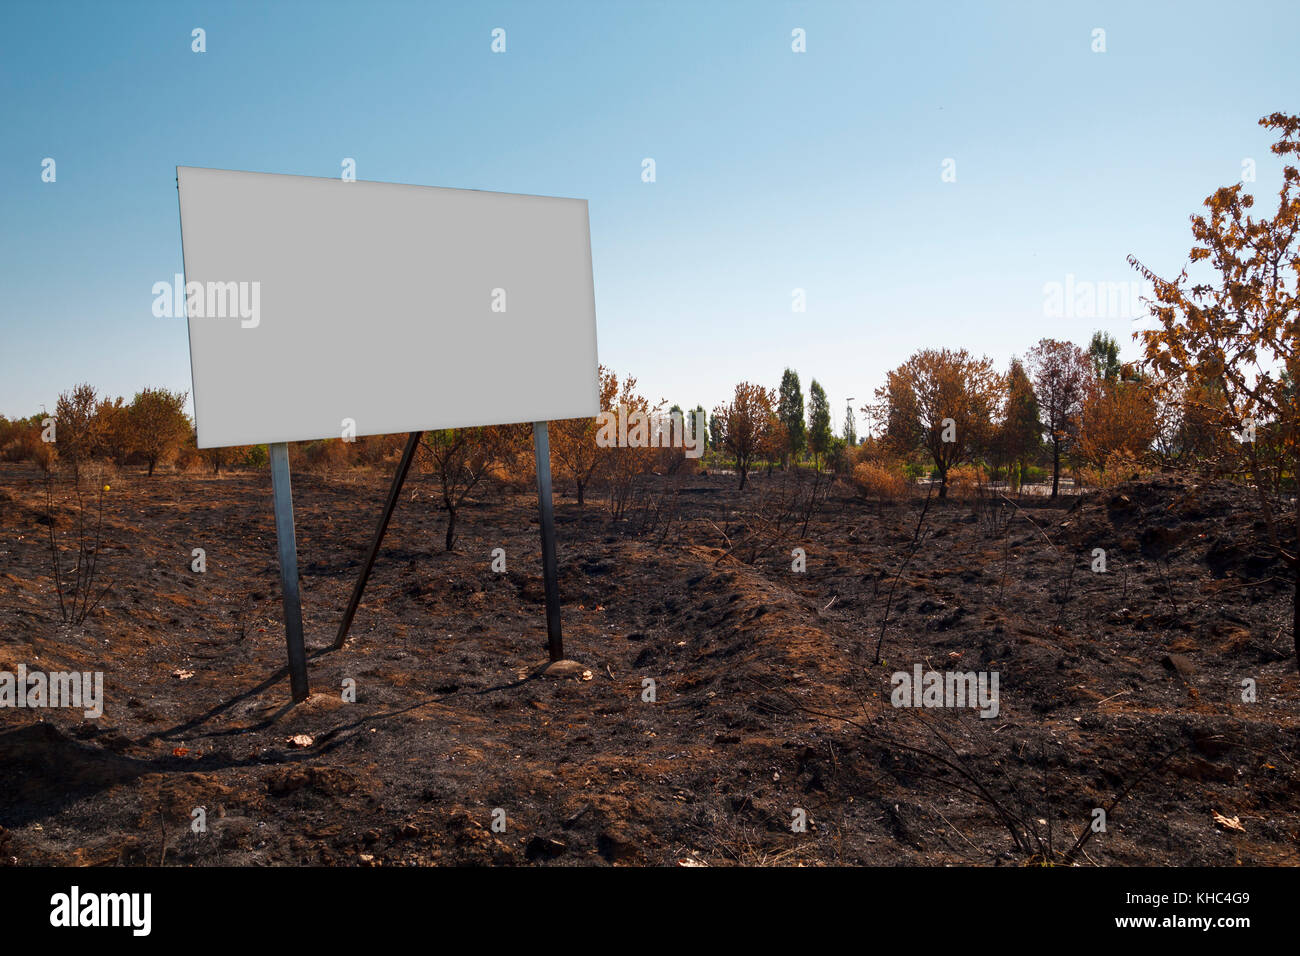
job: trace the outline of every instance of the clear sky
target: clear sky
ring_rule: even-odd
[[[1213,189],[1241,179],[1244,158],[1257,161],[1259,194],[1275,191],[1279,167],[1256,120],[1272,111],[1300,112],[1300,3],[1144,3],[527,2],[523,3],[3,3],[0,24],[0,414],[30,415],[82,380],[127,399],[144,384],[190,389],[185,321],[152,316],[152,285],[182,270],[175,171],[177,164],[336,177],[351,156],[359,179],[582,197],[589,199],[601,362],[637,376],[647,397],[712,408],[742,379],[776,387],[786,365],[824,384],[839,424],[847,397],[862,405],[889,370],[920,347],[965,347],[1005,362],[1046,335],[1085,343],[1095,329],[1111,331],[1132,359],[1131,316],[1046,317],[1044,284],[1132,282],[1128,252],[1165,272],[1178,271],[1190,245],[1187,218]],[[492,29],[506,29],[506,53],[492,53]],[[193,28],[206,30],[206,53],[191,52]],[[806,290],[806,313],[791,312],[793,289]],[[56,182],[41,181],[44,158],[56,160]],[[641,181],[645,157],[656,160],[656,182]],[[806,53],[792,51],[794,29],[806,31]]]

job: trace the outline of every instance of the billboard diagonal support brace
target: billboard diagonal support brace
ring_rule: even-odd
[[[367,582],[410,467],[414,458],[422,431],[410,433],[371,544],[338,630],[333,646],[336,649],[343,647],[354,616],[358,608]]]
[[[303,632],[291,486],[287,443],[272,443],[269,447],[273,489],[273,501],[279,561],[282,582],[284,617],[288,655],[288,664],[293,701],[298,702],[305,700],[309,694]]]
[[[540,519],[540,528],[545,595],[549,655],[551,662],[563,659],[563,646],[561,628],[561,618],[556,559],[556,541],[552,497],[548,426],[547,421],[533,423]]]

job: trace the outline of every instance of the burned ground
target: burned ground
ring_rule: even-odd
[[[58,623],[43,480],[31,466],[2,465],[0,478],[0,669],[104,671],[105,715],[94,721],[73,710],[0,710],[0,861],[21,864],[1004,864],[1297,864],[1300,841],[1299,687],[1290,645],[1291,583],[1260,535],[1249,495],[1235,487],[1156,479],[1065,500],[864,502],[838,486],[808,520],[778,523],[755,507],[783,508],[782,475],[756,475],[744,494],[727,475],[653,478],[625,521],[613,525],[600,505],[556,502],[566,651],[586,673],[544,678],[545,634],[535,497],[492,491],[465,505],[456,553],[441,552],[444,521],[427,475],[409,482],[346,648],[329,650],[387,484],[383,474],[295,475],[295,506],[312,698],[290,707],[268,474],[117,476],[105,496],[99,579],[112,587],[80,627]],[[890,706],[890,674],[914,668],[999,674],[999,714],[986,720],[970,709],[917,710]],[[65,485],[56,493],[55,526],[67,560],[76,515]],[[1108,808],[1107,827],[1070,852],[1098,808]],[[207,833],[191,832],[192,812],[205,808]],[[191,571],[192,549],[206,550],[206,572]],[[506,550],[507,572],[489,568],[496,547]],[[793,548],[805,549],[806,572],[792,572]],[[1243,680],[1255,681],[1256,702],[1243,702]],[[807,814],[807,832],[792,832],[797,809]],[[1106,573],[1094,573],[1095,548],[1105,551]]]

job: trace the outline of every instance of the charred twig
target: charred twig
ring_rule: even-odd
[[[1185,744],[1174,749],[1133,779],[1103,808],[1107,821],[1116,807],[1137,785],[1166,764],[1171,758],[1187,749]],[[1084,828],[1069,850],[1063,856],[1063,863],[1070,866],[1095,832],[1089,823]]]
[[[96,525],[92,542],[88,537],[86,526],[85,499],[80,487],[75,488],[78,505],[77,524],[77,560],[69,589],[65,589],[60,550],[55,532],[56,520],[53,507],[53,490],[52,477],[46,473],[47,520],[49,527],[49,545],[61,622],[81,625],[111,588],[112,582],[92,599],[94,582],[97,571],[102,538],[104,487],[98,491]]]
[[[93,607],[90,603],[90,597],[97,568],[102,534],[103,508],[103,487],[101,486],[98,493],[98,510],[94,549],[90,553],[88,561],[89,572],[85,587],[85,593],[82,600],[82,612],[76,623],[82,623]]]
[[[1078,563],[1079,553],[1076,551],[1070,564],[1069,574],[1067,578],[1064,591],[1059,598],[1060,608],[1057,620],[1054,626],[1054,630],[1059,633],[1072,592],[1074,576]]]
[[[45,477],[47,496],[47,515],[49,531],[51,557],[59,603],[61,619],[66,622],[67,614],[62,585],[59,555],[54,531],[55,519],[52,504],[52,478],[51,473],[47,471]]]
[[[886,603],[885,612],[881,625],[878,641],[873,660],[875,664],[881,663],[881,655],[885,633],[892,607],[893,596],[903,572],[915,554],[922,540],[921,530],[932,500],[933,484],[927,491],[927,495],[912,538],[911,547],[904,561],[900,567],[891,586]]]
[[[1049,828],[1044,838],[1025,814],[1029,804],[1000,761],[994,761],[1020,807],[1020,813],[1007,804],[969,763],[969,755],[959,752],[948,738],[937,730],[929,720],[920,721],[949,754],[912,745],[883,734],[857,719],[816,709],[808,706],[783,689],[769,686],[751,678],[753,682],[768,692],[784,696],[795,710],[843,723],[855,728],[867,739],[888,749],[902,750],[931,760],[958,777],[958,782],[942,775],[921,771],[910,771],[914,775],[939,782],[950,788],[984,802],[1008,831],[1016,847],[1028,857],[1036,857],[1049,864],[1059,862],[1064,865],[1072,865],[1094,832],[1090,822],[1067,851],[1058,854],[1052,847],[1051,812],[1047,813]],[[1188,749],[1184,744],[1175,748],[1131,779],[1103,808],[1108,818],[1126,797],[1140,784],[1163,767],[1169,760]]]

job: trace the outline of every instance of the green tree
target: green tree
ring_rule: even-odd
[[[1090,342],[1088,352],[1095,378],[1104,381],[1117,381],[1121,376],[1122,368],[1119,359],[1119,347],[1115,340],[1107,333],[1100,331],[1094,333]]]
[[[810,384],[810,395],[808,407],[808,447],[818,461],[829,451],[832,437],[830,408],[825,391],[814,378]]]
[[[690,413],[690,418],[686,425],[693,436],[697,423],[704,432],[703,438],[704,442],[704,448],[707,449],[709,443],[707,431],[708,414],[702,405],[697,405]]]
[[[1029,461],[1037,456],[1042,444],[1039,406],[1023,362],[1013,357],[1006,378],[1004,417],[998,429],[997,441],[998,449],[1005,464],[1017,463],[1023,475]]]
[[[806,430],[804,420],[804,403],[798,373],[788,368],[783,373],[779,391],[777,415],[785,426],[788,444],[786,453],[783,457],[783,463],[791,452],[797,457],[806,444]]]
[[[716,451],[720,450],[723,444],[725,424],[717,409],[708,418],[709,446],[711,450]]]

